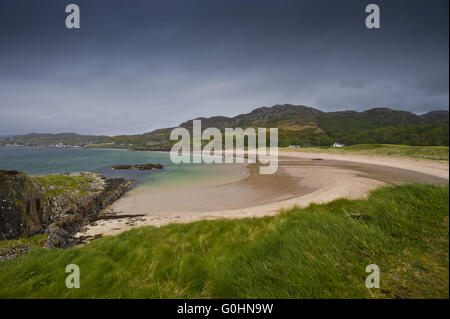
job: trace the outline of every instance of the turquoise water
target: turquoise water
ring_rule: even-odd
[[[0,147],[0,169],[21,171],[31,175],[38,175],[87,171],[99,173],[109,178],[118,177],[135,179],[139,186],[152,185],[163,185],[168,186],[176,184],[189,184],[197,182],[217,180],[231,177],[231,175],[241,173],[228,169],[217,169],[217,166],[226,166],[226,164],[207,165],[203,164],[175,164],[171,162],[169,154],[161,152],[145,152],[122,150],[103,149],[43,148],[13,147]],[[144,164],[147,163],[159,163],[165,166],[163,170],[141,171],[136,169],[124,170],[114,170],[110,166],[121,164]]]

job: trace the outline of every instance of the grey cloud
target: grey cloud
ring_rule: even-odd
[[[203,116],[223,115],[230,116],[249,111],[256,107],[287,103],[309,105],[326,111],[348,109],[362,110],[375,106],[382,106],[421,112],[433,109],[448,109],[448,1],[377,1],[382,10],[382,29],[369,31],[363,27],[365,2],[356,0],[334,1],[249,0],[131,1],[78,0],[82,16],[80,30],[71,31],[64,28],[64,4],[59,0],[33,1],[2,0],[0,7],[0,134],[73,131],[78,133],[105,134],[141,133],[162,127],[174,126],[188,119]]]

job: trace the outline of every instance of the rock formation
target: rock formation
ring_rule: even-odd
[[[124,194],[131,186],[133,182],[123,179],[112,179],[106,180],[103,176],[93,173],[76,173],[61,175],[71,177],[83,177],[87,178],[75,188],[56,189],[54,185],[44,183],[39,180],[17,171],[8,171],[0,170],[0,240],[21,238],[40,233],[47,233],[49,238],[47,245],[53,247],[67,247],[75,243],[71,235],[93,220],[100,212],[104,208]]]
[[[162,164],[156,164],[150,163],[148,164],[141,164],[127,165],[129,164],[117,165],[111,167],[114,169],[127,169],[136,168],[140,170],[144,170],[161,169],[164,167]]]

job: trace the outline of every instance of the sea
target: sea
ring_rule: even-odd
[[[165,152],[132,151],[128,150],[108,149],[73,148],[47,148],[25,147],[0,147],[0,169],[21,171],[29,175],[43,175],[86,171],[99,173],[108,178],[120,178],[135,179],[137,187],[164,185],[162,186],[183,185],[239,178],[243,171],[226,164],[202,164],[184,163],[176,164],[171,161],[169,153]],[[165,165],[162,170],[154,170],[148,171],[135,169],[121,170],[114,169],[110,166],[122,164],[146,164],[148,163],[157,163]]]

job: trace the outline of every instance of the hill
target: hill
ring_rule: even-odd
[[[447,125],[449,124],[449,112],[447,111],[442,110],[440,111],[432,111],[425,114],[421,115],[421,117],[429,121],[431,121],[438,124]]]
[[[354,111],[324,112],[317,109],[301,105],[286,104],[258,108],[250,112],[232,117],[218,116],[196,118],[202,120],[202,128],[216,127],[222,130],[227,127],[239,127],[243,128],[254,127],[277,127],[279,131],[279,146],[293,145],[310,146],[328,146],[337,141],[348,145],[357,144],[397,144],[423,146],[449,146],[449,112],[444,110],[418,115],[405,111],[395,110],[387,108],[374,108],[361,112]],[[147,133],[136,135],[123,135],[111,137],[103,136],[88,136],[71,133],[65,134],[32,134],[4,138],[0,138],[0,145],[15,143],[29,145],[54,145],[60,143],[72,145],[85,145],[95,147],[135,148],[146,149],[169,149],[173,142],[169,138],[172,128],[164,128]],[[192,119],[178,125],[192,130]]]
[[[448,111],[436,111],[422,115],[418,115],[405,111],[394,110],[387,108],[375,108],[360,112],[355,111],[323,112],[317,109],[301,105],[291,105],[287,104],[258,108],[249,113],[229,118],[220,116],[207,118],[199,118],[202,122],[202,127],[216,127],[222,130],[226,127],[275,127],[279,128],[279,146],[293,145],[310,146],[328,146],[337,141],[348,145],[377,143],[388,144],[425,145],[448,146]],[[180,124],[181,127],[192,128],[192,120]],[[149,133],[148,138],[153,137]]]
[[[67,133],[51,134],[29,133],[31,134],[2,137],[0,137],[0,145],[11,145],[40,146],[54,146],[60,144],[65,145],[76,146],[83,146],[89,144],[98,143],[102,143],[107,136],[84,135],[80,135],[75,133]]]

